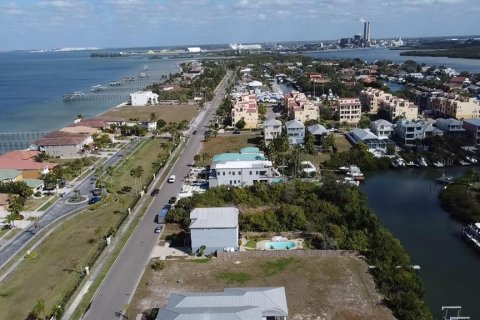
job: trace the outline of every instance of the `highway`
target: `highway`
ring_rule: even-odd
[[[148,263],[150,254],[153,248],[158,243],[160,235],[153,232],[157,225],[154,221],[156,215],[167,204],[170,197],[176,196],[181,187],[183,179],[188,173],[194,157],[200,149],[208,123],[214,112],[222,102],[228,82],[233,72],[229,71],[227,76],[218,87],[217,92],[209,105],[198,115],[189,131],[197,131],[196,135],[190,134],[184,150],[172,168],[171,173],[176,175],[176,181],[172,183],[161,182],[160,192],[140,222],[119,256],[94,297],[89,309],[83,319],[99,320],[118,319],[123,318],[122,313],[124,306],[129,303]]]
[[[0,268],[6,264],[44,229],[47,229],[60,218],[68,215],[88,206],[87,201],[79,204],[69,204],[66,202],[73,190],[79,190],[83,196],[92,196],[91,191],[93,188],[90,178],[94,176],[94,169],[86,177],[86,178],[69,191],[66,195],[61,198],[53,205],[38,219],[36,229],[33,224],[21,231],[21,233],[10,241],[0,247]],[[142,140],[136,140],[129,143],[121,150],[107,160],[103,165],[105,167],[112,166],[122,159],[118,154],[127,154]]]

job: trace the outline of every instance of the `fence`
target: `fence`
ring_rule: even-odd
[[[48,133],[44,132],[11,132],[9,133],[0,133],[0,154],[10,151],[15,150],[20,150],[29,148],[32,142],[42,137]]]
[[[247,259],[268,258],[280,258],[303,257],[324,257],[343,256],[354,257],[358,255],[358,251],[348,250],[267,250],[263,251],[248,251],[226,252],[217,252],[217,258],[223,260]]]

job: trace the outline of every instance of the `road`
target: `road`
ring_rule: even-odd
[[[72,213],[77,210],[87,207],[89,203],[85,202],[80,204],[69,204],[66,202],[69,197],[67,194],[49,208],[37,221],[37,225],[36,228],[32,225],[23,230],[19,235],[9,242],[0,247],[0,268],[6,264],[34,238],[37,234],[46,229],[59,218]],[[122,159],[118,154],[127,154],[142,140],[137,140],[129,143],[121,150],[107,160],[103,165],[105,167],[112,166]],[[79,190],[83,196],[87,196],[91,195],[92,186],[90,179],[94,174],[93,169],[90,174],[73,189]]]
[[[158,225],[154,223],[155,215],[167,204],[170,197],[175,196],[181,188],[183,177],[187,176],[194,157],[200,149],[206,127],[213,113],[222,102],[226,87],[228,83],[226,79],[231,78],[231,71],[217,89],[217,93],[211,102],[206,108],[205,112],[200,114],[194,122],[190,131],[197,131],[197,135],[190,135],[184,150],[170,172],[178,177],[174,183],[163,182],[160,188],[160,192],[153,202],[127,243],[96,294],[89,309],[83,319],[99,320],[118,319],[123,317],[121,313],[124,306],[129,303],[148,263],[150,254],[154,246],[158,243],[160,234],[155,234],[154,229]]]

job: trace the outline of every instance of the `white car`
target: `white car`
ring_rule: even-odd
[[[174,183],[175,182],[176,176],[174,175],[172,175],[168,178],[167,182],[170,183]]]

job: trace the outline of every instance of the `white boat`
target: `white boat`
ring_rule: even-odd
[[[462,232],[464,237],[466,238],[468,242],[472,243],[476,248],[480,248],[480,223],[477,222],[466,226],[464,227]]]
[[[463,160],[459,160],[459,163],[463,166],[467,166],[471,164],[472,163]]]
[[[121,82],[115,81],[113,81],[108,85],[113,86],[121,86]]]
[[[440,168],[444,167],[444,164],[438,161],[439,162],[434,162],[433,165],[438,168]]]
[[[139,79],[144,79],[148,78],[148,74],[144,72],[140,72],[138,76]]]
[[[468,157],[468,156],[466,157],[467,161],[471,162],[473,164],[477,164],[478,162],[478,160],[477,159],[473,157]]]
[[[92,92],[98,92],[105,91],[107,88],[105,86],[99,85],[94,85],[96,86],[92,86],[91,89]]]
[[[81,91],[75,91],[72,93],[70,93],[63,96],[63,100],[66,101],[71,101],[83,98],[86,95]]]
[[[424,157],[420,157],[418,160],[418,164],[423,167],[427,167],[428,165]]]

